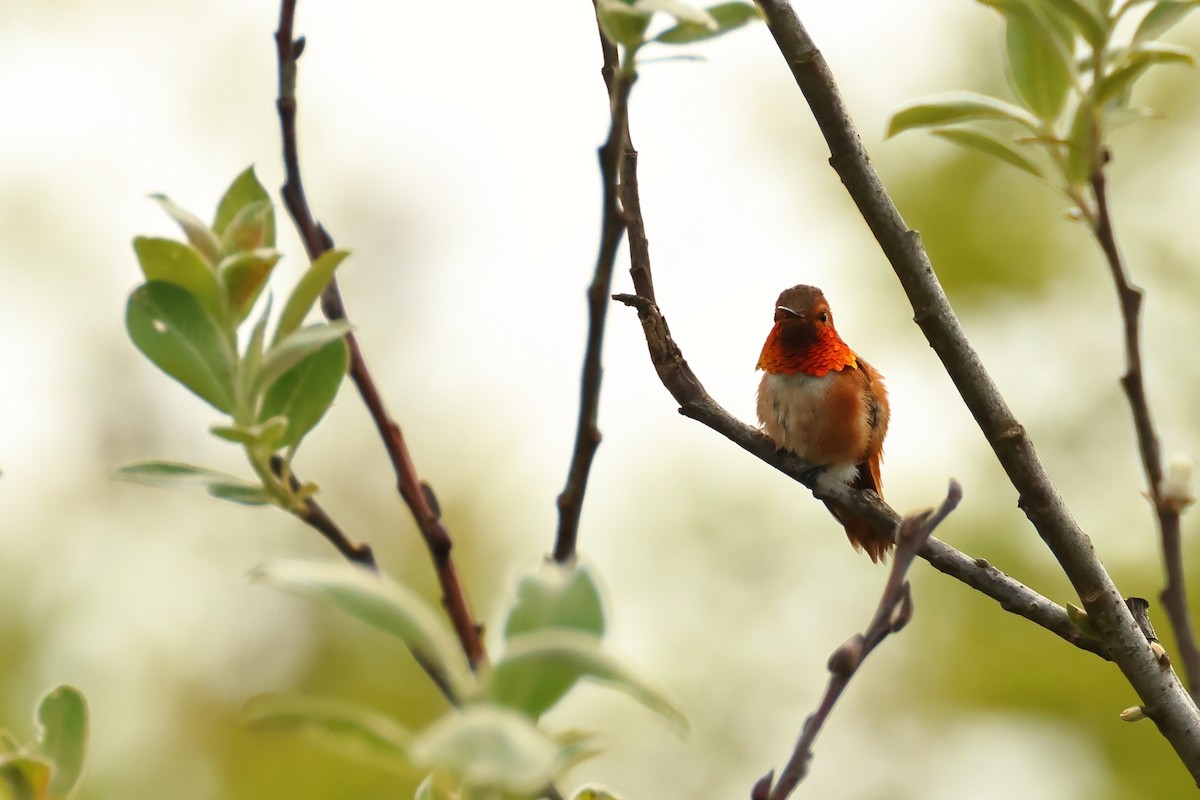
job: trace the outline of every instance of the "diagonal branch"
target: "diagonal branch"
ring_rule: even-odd
[[[1020,496],[1020,506],[1059,561],[1118,666],[1143,701],[1144,707],[1195,779],[1200,780],[1200,714],[1172,670],[1163,671],[1106,570],[1043,467],[1026,432],[1013,415],[965,335],[936,276],[918,235],[909,230],[874,170],[825,61],[787,0],[758,0],[769,27],[831,150],[831,163],[893,267],[913,307],[914,318],[949,374]]]
[[[356,542],[349,538],[323,508],[311,496],[304,500],[302,510],[293,513],[302,521],[325,537],[348,561],[362,565],[373,571],[379,571],[372,549],[368,544]],[[271,470],[279,478],[286,479],[293,492],[300,490],[302,485],[300,481],[287,465],[282,457],[273,454],[270,459]]]
[[[1163,474],[1161,450],[1144,385],[1140,341],[1140,316],[1143,292],[1130,281],[1128,270],[1117,244],[1109,210],[1104,166],[1108,160],[1105,155],[1091,180],[1096,204],[1094,233],[1105,255],[1117,293],[1122,317],[1126,360],[1126,371],[1121,380],[1131,408],[1142,462],[1148,485],[1148,495],[1153,504],[1159,528],[1166,582],[1160,597],[1174,631],[1179,654],[1193,699],[1200,696],[1200,650],[1197,645],[1188,607],[1181,542],[1180,510],[1171,506],[1162,495]]]
[[[901,517],[874,493],[856,491],[819,473],[815,481],[811,478],[813,465],[785,451],[779,451],[766,434],[734,418],[709,395],[684,358],[657,306],[644,298],[632,295],[618,295],[614,298],[637,309],[647,341],[651,359],[662,382],[680,406],[680,413],[704,424],[729,439],[747,452],[811,489],[817,498],[830,500],[871,521],[878,530],[892,532]],[[973,558],[932,536],[918,554],[935,568],[996,600],[1005,610],[1023,617],[1048,630],[1076,647],[1109,659],[1108,651],[1101,643],[1083,634],[1070,620],[1065,609],[982,560]]]
[[[350,374],[375,423],[396,473],[399,491],[413,515],[432,557],[442,593],[442,601],[472,669],[487,661],[478,623],[471,610],[451,555],[452,541],[444,525],[432,488],[420,479],[400,428],[388,412],[353,333],[345,336],[350,356]],[[301,179],[296,126],[296,86],[297,61],[304,47],[304,39],[293,36],[296,0],[283,0],[276,40],[279,69],[279,95],[276,103],[281,125],[282,146],[286,178],[282,193],[287,208],[304,243],[310,259],[314,259],[333,246],[331,237],[315,219],[310,209]],[[346,313],[337,283],[333,278],[322,297],[322,310],[329,319],[346,319]]]
[[[907,516],[899,523],[896,534],[897,545],[894,560],[878,606],[866,630],[851,637],[832,654],[828,662],[831,675],[824,694],[816,710],[806,718],[791,757],[772,789],[770,773],[755,784],[751,800],[785,800],[806,776],[812,757],[812,747],[836,703],[866,658],[888,635],[898,632],[910,621],[913,611],[911,591],[906,575],[914,559],[934,530],[958,505],[962,497],[962,487],[952,479],[946,499],[936,511],[930,510]]]

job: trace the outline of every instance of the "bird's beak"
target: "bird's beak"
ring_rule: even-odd
[[[800,317],[801,315],[792,309],[788,307],[780,305],[781,306],[777,306],[777,311],[782,311],[794,317]]]

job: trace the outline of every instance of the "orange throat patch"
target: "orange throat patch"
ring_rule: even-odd
[[[802,347],[786,346],[783,341],[781,324],[776,322],[765,342],[756,368],[771,374],[794,374],[801,373],[821,378],[831,371],[839,371],[847,367],[858,368],[856,355],[840,338],[833,328],[824,328],[819,331],[818,338]]]

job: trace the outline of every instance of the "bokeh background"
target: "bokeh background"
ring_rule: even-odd
[[[123,301],[140,278],[129,242],[137,234],[176,235],[147,194],[160,191],[207,218],[227,183],[250,162],[268,187],[280,185],[272,3],[228,0],[0,0],[0,470],[0,726],[31,736],[31,709],[43,691],[64,681],[84,689],[93,711],[93,740],[82,799],[398,798],[412,791],[396,777],[338,760],[289,737],[245,732],[238,709],[255,692],[297,690],[370,702],[418,728],[445,708],[401,647],[355,622],[245,580],[252,566],[277,557],[335,558],[313,533],[281,514],[110,481],[113,466],[146,458],[182,459],[244,474],[236,449],[208,437],[213,411],[145,363],[123,334]],[[362,342],[424,477],[438,490],[475,609],[495,630],[519,578],[550,546],[572,438],[600,198],[595,156],[607,124],[595,23],[587,0],[517,3],[300,3],[298,30],[309,38],[300,73],[301,149],[311,203],[340,245],[353,249],[341,282]],[[610,312],[601,421],[604,434],[584,510],[581,551],[606,582],[614,640],[687,710],[694,730],[685,741],[623,696],[584,686],[547,723],[600,730],[607,752],[571,774],[637,797],[741,798],[767,769],[781,766],[824,684],[826,656],[870,617],[885,573],[851,552],[838,528],[806,491],[677,413],[649,364],[634,313],[617,305]],[[895,408],[884,473],[889,501],[903,512],[937,503],[951,475],[965,483],[966,501],[939,534],[1063,603],[1074,598],[917,328],[893,274],[826,162],[827,150],[764,26],[685,50],[702,60],[656,60],[649,50],[630,110],[660,302],[689,361],[714,396],[742,419],[752,420],[756,360],[778,291],[799,281],[824,287],[847,340],[885,372]],[[873,158],[911,226],[920,231],[965,326],[1125,594],[1157,597],[1161,569],[1124,399],[1117,304],[1097,250],[1045,186],[917,133],[882,141],[888,110],[917,96],[961,87],[1003,93],[1000,18],[967,0],[800,2],[796,7],[832,66]],[[820,740],[806,795],[845,798],[1127,798],[1188,796],[1195,788],[1151,723],[1123,724],[1116,715],[1137,701],[1114,667],[1069,646],[920,563],[914,568],[915,622],[871,657]],[[1147,379],[1167,454],[1198,452],[1200,273],[1195,269],[1200,85],[1194,72],[1170,67],[1144,81],[1137,99],[1167,116],[1117,132],[1111,182],[1118,229],[1146,302]],[[434,596],[431,568],[350,383],[297,462],[345,529],[375,546],[387,570]],[[304,267],[301,247],[281,216],[282,287]],[[1188,568],[1198,576],[1195,519],[1184,517]],[[1197,45],[1200,27],[1187,23],[1170,40]]]

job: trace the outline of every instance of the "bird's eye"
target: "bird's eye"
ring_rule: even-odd
[[[828,323],[828,313],[824,311],[817,313],[817,320],[822,323]]]

